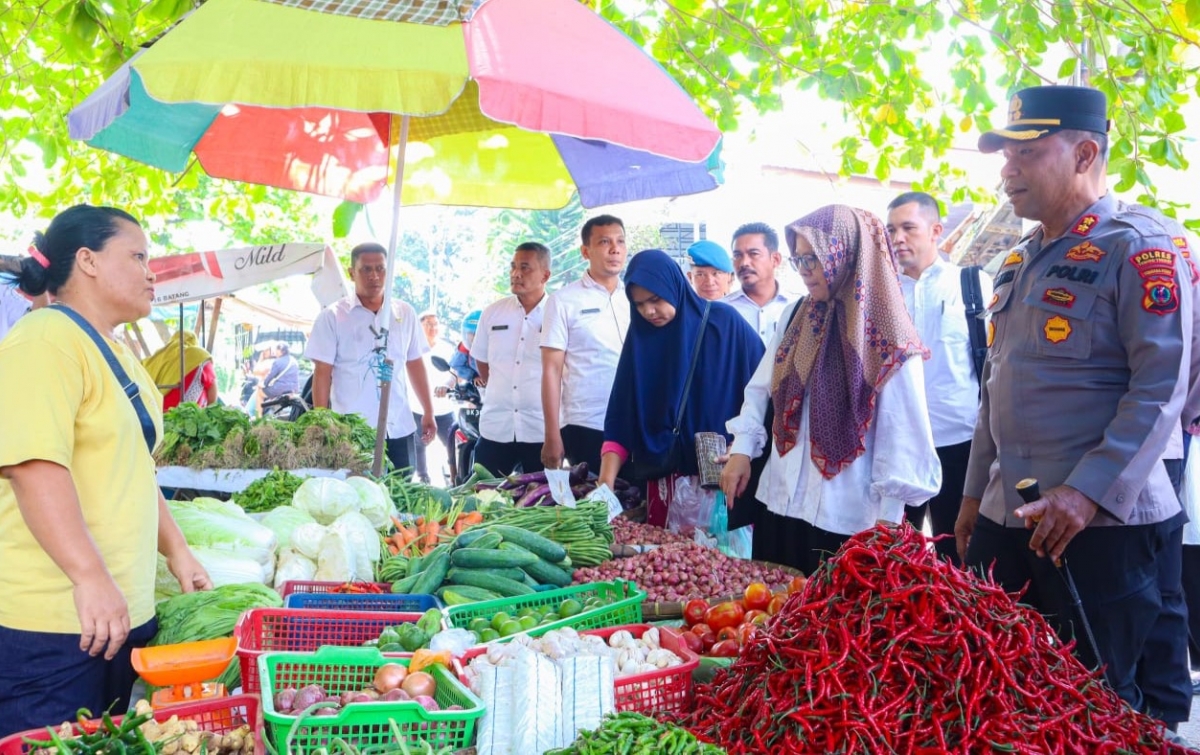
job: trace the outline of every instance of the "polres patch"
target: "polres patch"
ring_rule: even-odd
[[[1142,307],[1145,311],[1161,316],[1176,312],[1179,306],[1175,253],[1169,250],[1154,248],[1140,250],[1129,258],[1130,263],[1134,266],[1142,280],[1144,289]]]

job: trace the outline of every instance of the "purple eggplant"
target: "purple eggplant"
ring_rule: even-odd
[[[569,479],[571,485],[586,483],[589,478],[589,469],[586,461],[582,461],[569,469]]]
[[[627,490],[631,487],[630,483],[623,479],[618,477],[614,481],[613,488],[614,492],[619,492]]]
[[[542,484],[534,488],[519,499],[515,505],[524,507],[533,505],[535,501],[550,493],[550,486],[547,484]]]

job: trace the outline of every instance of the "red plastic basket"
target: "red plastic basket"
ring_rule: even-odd
[[[261,742],[262,722],[259,697],[252,695],[240,695],[206,699],[164,707],[154,711],[155,721],[164,722],[174,716],[195,721],[201,730],[224,734],[235,730],[244,724],[249,724],[255,737],[256,753],[262,753],[264,749]],[[50,743],[50,735],[46,727],[13,734],[0,740],[0,755],[26,755],[37,746],[24,743],[25,738]],[[73,725],[76,734],[83,734],[78,725]],[[57,732],[62,722],[50,726]],[[119,723],[123,717],[114,717],[114,722]],[[99,720],[91,723],[99,724]]]
[[[312,652],[322,646],[358,647],[368,640],[376,639],[385,627],[416,621],[422,617],[421,613],[403,613],[317,610],[278,608],[254,608],[243,613],[234,629],[234,636],[238,642],[237,654],[241,670],[243,691],[257,695],[261,690],[257,660],[265,652]],[[411,653],[387,653],[388,657],[411,657]]]
[[[296,593],[338,593],[342,587],[348,583],[344,582],[320,581],[286,581],[279,588],[280,595],[285,598],[289,595]],[[391,583],[367,583],[349,583],[352,584],[367,585],[380,588],[386,593],[391,593],[392,589]],[[345,593],[349,594],[362,594],[360,593]]]
[[[659,627],[660,646],[672,652],[683,660],[682,664],[657,671],[617,678],[615,682],[615,700],[618,711],[646,713],[659,712],[683,712],[690,703],[693,692],[693,673],[700,663],[699,655],[688,649],[677,631],[666,627]],[[620,630],[627,630],[638,639],[652,626],[647,624],[631,624],[622,626],[580,631],[580,635],[595,635],[607,641],[612,634]],[[463,672],[473,658],[486,653],[486,645],[468,649],[456,662],[456,671],[464,685],[470,686]]]

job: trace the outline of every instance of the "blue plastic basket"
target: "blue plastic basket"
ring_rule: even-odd
[[[361,593],[292,593],[285,598],[285,607],[324,610],[417,613],[423,613],[432,608],[443,609],[443,602],[434,595],[422,594],[405,594],[385,593],[381,594]]]

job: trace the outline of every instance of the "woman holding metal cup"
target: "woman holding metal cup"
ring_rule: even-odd
[[[942,471],[934,449],[923,385],[923,348],[903,302],[896,262],[881,221],[869,212],[832,204],[789,224],[786,233],[792,263],[808,287],[809,295],[789,306],[764,358],[746,387],[741,413],[726,426],[735,437],[720,485],[730,503],[746,492],[751,480],[751,459],[767,453],[767,461],[753,494],[765,507],[756,514],[752,557],[789,565],[811,573],[848,538],[880,521],[901,522],[905,505],[918,505],[939,491]]]

